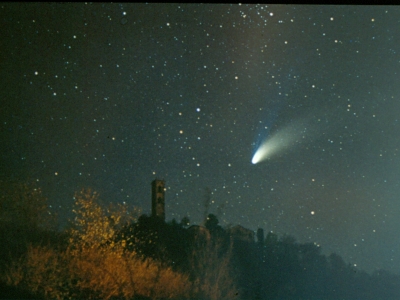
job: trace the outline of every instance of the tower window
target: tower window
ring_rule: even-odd
[[[162,186],[158,186],[158,193],[162,193],[163,191],[163,190]]]
[[[162,203],[162,199],[160,196],[158,199],[157,197],[157,202],[158,204]]]

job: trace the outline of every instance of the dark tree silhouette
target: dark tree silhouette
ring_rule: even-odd
[[[212,232],[220,229],[221,227],[217,224],[219,224],[219,222],[217,218],[214,214],[208,214],[208,215],[205,222],[205,227]]]

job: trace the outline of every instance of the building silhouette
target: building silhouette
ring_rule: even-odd
[[[156,217],[162,219],[160,220],[165,221],[165,182],[164,180],[154,179],[151,184],[152,188],[152,217]]]
[[[156,217],[165,222],[165,193],[166,189],[165,180],[156,179],[151,182],[152,196],[152,217]],[[264,233],[263,229],[259,228],[255,237],[255,233],[255,232],[240,225],[238,225],[225,229],[227,234],[235,241],[240,241],[250,243],[254,243],[257,236],[257,244],[261,247],[264,243]],[[204,241],[210,241],[211,235],[211,231],[204,226],[200,225],[193,225],[188,228],[188,230],[197,241],[203,240]]]
[[[247,242],[251,243],[254,242],[254,231],[251,230],[243,227],[244,226],[238,225],[236,225],[226,230],[227,232],[230,236],[230,238],[235,240],[236,241],[240,241]]]

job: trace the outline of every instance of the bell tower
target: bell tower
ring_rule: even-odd
[[[153,217],[157,217],[164,221],[165,221],[165,181],[156,179],[152,181],[152,215]]]

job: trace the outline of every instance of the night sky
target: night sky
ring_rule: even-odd
[[[107,4],[3,3],[0,7],[1,34],[0,53],[1,180],[33,180],[41,187],[53,209],[70,211],[75,192],[86,186],[98,191],[105,202],[125,202],[142,208],[143,213],[150,214],[151,181],[157,178],[166,180],[166,219],[179,221],[186,215],[194,225],[203,221],[205,199],[210,191],[211,199],[209,212],[217,215],[222,226],[239,224],[250,229],[292,235],[300,242],[316,242],[326,255],[335,252],[357,268],[370,272],[381,268],[400,273],[400,98],[400,6],[336,6],[160,4]],[[258,147],[272,149],[256,165],[251,162]]]

